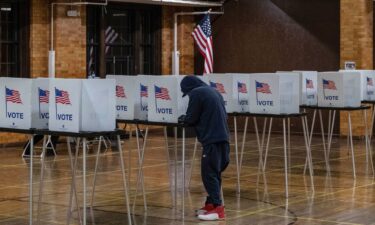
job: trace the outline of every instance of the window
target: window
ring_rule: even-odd
[[[9,76],[13,77],[15,76],[19,76],[18,65],[18,34],[17,30],[18,26],[17,13],[17,5],[15,4],[0,3],[0,76]]]
[[[109,74],[134,75],[141,74],[160,74],[160,59],[161,55],[160,46],[161,9],[160,6],[156,6],[129,4],[115,4],[104,7],[88,6],[87,20],[88,24],[87,41],[88,45],[87,49],[88,75],[93,73],[102,75]]]

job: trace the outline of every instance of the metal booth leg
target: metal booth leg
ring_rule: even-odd
[[[95,165],[93,180],[92,190],[91,205],[92,209],[94,206],[94,201],[95,193],[96,183],[97,171],[99,162],[101,146],[102,141],[103,137],[104,136],[100,136],[99,139],[98,147],[96,156]]]
[[[249,118],[247,116],[245,119],[244,131],[242,140],[241,151],[240,160],[239,171],[241,174],[242,166],[243,158],[244,150],[246,139],[248,124],[248,122]]]
[[[182,219],[184,219],[185,215],[185,129],[183,126],[182,131]]]
[[[199,139],[195,138],[194,148],[193,153],[191,165],[189,178],[188,182],[187,187],[190,188],[190,186],[193,174],[194,167],[196,154],[198,142],[198,140]]]
[[[29,225],[32,225],[33,223],[33,161],[34,135],[30,135],[29,137],[30,147],[30,161],[29,178]]]
[[[287,199],[288,197],[288,191],[289,193],[288,186],[288,162],[287,145],[286,128],[286,122],[284,117],[283,119],[283,131],[284,149],[284,164],[285,182],[285,194]]]
[[[351,114],[349,110],[348,115],[349,131],[350,139],[350,143],[352,158],[353,175],[354,180],[356,178],[356,174],[355,159],[353,143],[352,131],[351,118]]]
[[[170,188],[171,200],[173,205],[173,196],[172,179],[172,174],[170,166],[171,166],[171,162],[169,152],[168,136],[167,133],[167,127],[165,126],[163,130],[164,130],[165,147],[167,158],[167,163],[168,175],[169,179],[168,179]]]
[[[239,197],[240,193],[240,182],[239,167],[239,163],[238,148],[237,129],[237,118],[238,117],[234,116],[234,130],[235,146],[235,150],[236,166],[237,185],[236,189],[236,193]]]
[[[327,152],[326,144],[325,139],[325,135],[323,122],[321,110],[317,111],[319,112],[319,116],[321,131],[323,146],[325,162],[326,166],[326,170],[329,171],[330,169],[328,157]]]
[[[45,158],[46,151],[47,139],[45,135],[44,135],[43,139],[43,143],[41,157],[41,162],[40,177],[39,194],[38,204],[37,211],[37,223],[35,224],[39,224],[40,222],[40,215],[41,207],[42,197],[44,186],[44,176]]]
[[[129,196],[128,192],[127,181],[126,177],[124,161],[123,157],[123,153],[121,145],[120,135],[117,135],[117,139],[118,149],[120,156],[120,162],[122,174],[124,190],[125,200],[126,207],[127,209],[128,221],[129,225],[132,225],[131,217],[130,213]]]
[[[306,152],[306,156],[308,160],[308,164],[310,177],[311,186],[314,193],[314,188],[313,171],[313,166],[311,152],[311,146],[309,143],[310,139],[308,135],[308,131],[307,124],[308,124],[307,117],[305,116],[303,116],[301,117],[303,130],[305,142]]]
[[[70,194],[69,207],[67,218],[67,225],[71,224],[70,223],[72,211],[73,193],[76,200],[76,203],[78,215],[80,223],[81,225],[82,223],[82,219],[80,211],[79,203],[78,199],[76,183],[76,178],[75,174],[78,158],[79,149],[80,143],[80,138],[77,139],[75,152],[75,156],[74,160],[73,157],[70,144],[70,137],[67,137],[67,143],[69,156],[71,168],[72,177]]]
[[[139,163],[138,161],[139,166],[138,177],[137,176],[136,190],[133,205],[133,210],[134,212],[137,197],[139,186],[141,183],[142,189],[143,198],[144,204],[144,208],[146,212],[147,210],[147,206],[146,195],[144,185],[143,166],[145,152],[147,141],[149,127],[147,125],[146,129],[143,144],[142,149],[140,149],[139,144],[137,144],[139,149],[138,151]],[[136,131],[137,143],[139,143],[139,131],[137,127]]]
[[[369,154],[367,158],[370,158],[370,162],[373,175],[373,176],[375,175],[373,162],[372,153],[371,142],[371,138],[368,137],[368,133],[367,116],[367,112],[366,110],[362,110],[364,111],[364,115],[365,131],[366,141],[366,145],[367,151],[366,149],[366,154]]]

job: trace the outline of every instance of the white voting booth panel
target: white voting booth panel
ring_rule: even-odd
[[[292,71],[299,73],[300,77],[300,105],[306,105],[313,106],[318,104],[318,98],[317,91],[318,87],[317,82],[317,77],[318,73],[315,71]]]
[[[77,79],[50,79],[50,106],[49,129],[53,131],[75,132],[86,131],[111,131],[115,129],[116,117],[116,113],[115,108],[116,104],[115,93],[115,80],[111,79],[104,80],[100,79],[83,80]]]
[[[360,77],[358,72],[324,72],[322,73],[318,73],[318,106],[329,107],[359,107],[361,104],[361,100]]]
[[[107,75],[106,78],[109,79],[115,79],[116,81],[116,118],[118,119],[129,120],[133,120],[135,117],[134,109],[135,97],[136,97],[137,89],[135,84],[137,81],[137,77],[135,76],[113,75]]]
[[[135,119],[144,120],[148,120],[148,107],[149,87],[149,80],[148,80],[150,76],[144,75],[138,75],[135,82],[134,81],[135,90],[134,101],[134,105]]]
[[[32,79],[16,78],[4,78],[0,78],[0,127],[19,129],[28,129],[32,128],[31,117],[31,113]]]
[[[361,90],[361,100],[375,100],[375,85],[374,87],[375,81],[375,71],[373,70],[341,70],[338,72],[357,72],[359,73],[361,77],[361,82],[360,80],[361,86],[360,84]]]
[[[251,74],[250,74],[229,73],[227,74],[231,76],[232,76],[232,91],[233,89],[232,96],[232,105],[233,103],[234,112],[249,112],[249,90],[250,80],[249,78]]]
[[[183,77],[184,76],[149,76],[149,92],[148,105],[149,109],[148,114],[148,120],[155,122],[163,122],[178,123],[178,117],[186,113],[187,106],[188,102],[188,97],[182,97],[182,93],[180,89],[180,83]]]
[[[233,76],[232,76],[228,74],[209,74],[203,77],[207,77],[208,81],[208,85],[216,89],[222,96],[224,100],[225,104],[226,111],[229,113],[236,112],[238,108],[235,107],[235,105],[233,97]]]
[[[48,129],[49,113],[49,97],[50,93],[49,88],[49,79],[47,78],[38,78],[33,80],[32,89],[31,101],[32,109],[32,128],[41,129]]]
[[[300,90],[299,75],[295,73],[290,73],[284,72],[282,73],[269,73],[251,74],[250,78],[249,95],[250,111],[251,113],[272,114],[282,114],[299,113],[299,92]]]

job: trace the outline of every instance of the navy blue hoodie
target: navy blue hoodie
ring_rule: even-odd
[[[184,122],[189,125],[194,126],[196,131],[198,140],[202,143],[203,146],[214,143],[223,142],[229,142],[229,131],[227,123],[227,115],[224,104],[224,101],[222,97],[214,88],[210,87],[198,78],[194,76],[185,76],[180,84],[182,93],[189,96],[189,103]]]

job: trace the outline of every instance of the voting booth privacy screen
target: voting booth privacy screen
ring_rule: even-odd
[[[182,93],[180,89],[180,83],[183,77],[184,76],[149,76],[149,85],[148,108],[148,120],[155,122],[161,122],[178,123],[178,116],[185,114],[187,109],[188,99],[187,97],[182,98]]]
[[[32,86],[31,98],[32,114],[32,128],[39,129],[48,129],[49,125],[48,123],[49,119],[49,97],[50,93],[49,88],[49,79],[47,78],[36,78],[38,79],[33,79]]]
[[[300,90],[299,75],[295,73],[289,73],[286,72],[282,73],[272,73],[252,74],[249,78],[250,85],[249,86],[250,91],[249,93],[250,113],[272,114],[276,114],[299,113],[299,92]]]
[[[249,85],[250,81],[249,76],[252,74],[237,74],[233,73],[235,74],[228,74],[228,75],[232,76],[232,91],[233,89],[232,96],[232,105],[234,109],[234,112],[249,112]]]
[[[361,79],[360,83],[362,84],[360,85],[361,91],[361,100],[369,100],[367,101],[375,100],[375,88],[374,84],[375,80],[375,71],[373,70],[341,70],[338,72],[358,72],[360,75]]]
[[[360,87],[361,77],[358,72],[325,72],[321,73],[318,73],[318,106],[329,107],[359,107],[361,104],[361,91]]]
[[[318,73],[315,71],[292,71],[298,73],[300,77],[300,105],[302,105],[313,106],[318,104],[317,86],[317,77]]]
[[[122,120],[133,120],[135,117],[134,105],[135,103],[135,98],[138,97],[137,92],[138,88],[137,90],[135,83],[137,83],[137,77],[135,76],[113,75],[107,75],[106,78],[109,79],[115,79],[116,81],[115,95],[116,97],[116,118]]]
[[[4,78],[0,78],[0,127],[3,127],[17,129],[28,129],[32,128],[31,109],[32,84],[33,80],[32,79],[16,78]]]
[[[228,74],[210,74],[205,76],[208,82],[208,85],[217,90],[222,96],[224,100],[226,110],[229,114],[236,111],[236,109],[233,102],[233,76],[232,76]]]
[[[111,79],[102,80],[98,79],[87,80],[73,79],[50,79],[50,91],[51,93],[49,101],[50,102],[49,109],[50,114],[49,119],[49,129],[53,131],[75,132],[84,131],[110,131],[115,129],[116,112],[115,111],[116,102],[115,95],[115,80]]]
[[[148,80],[150,76],[144,75],[138,75],[136,81],[135,83],[134,81],[135,90],[134,105],[135,119],[143,120],[147,120],[148,118],[148,107],[149,87],[149,80]]]

